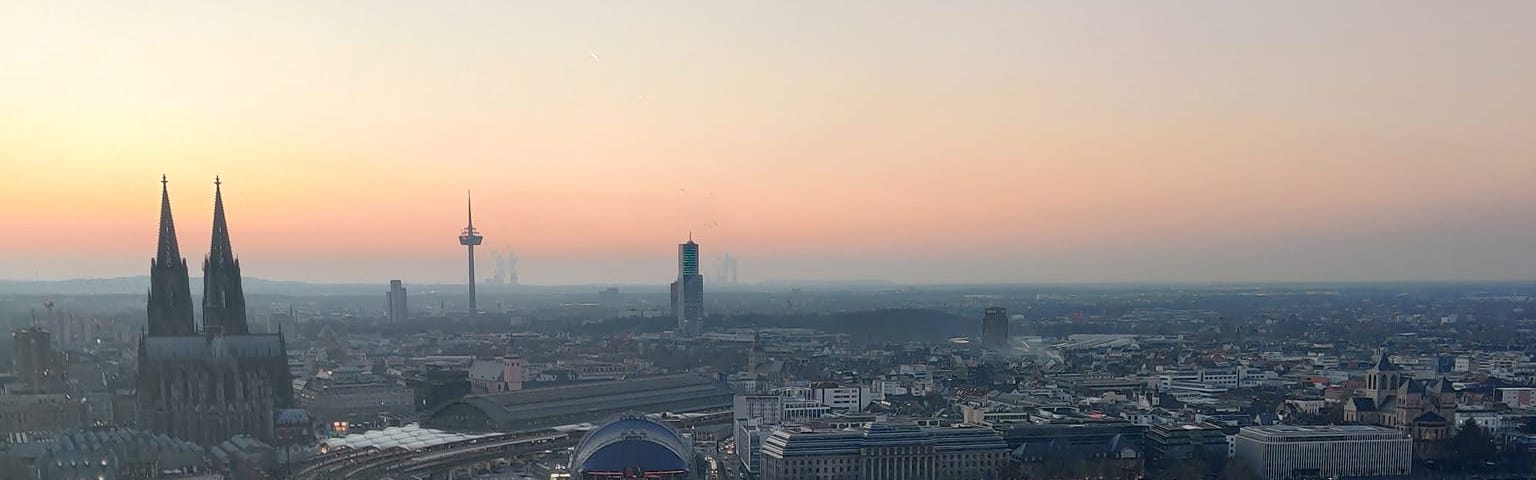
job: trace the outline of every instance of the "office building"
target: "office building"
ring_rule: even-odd
[[[392,381],[386,381],[355,368],[341,368],[322,372],[317,376],[300,382],[304,386],[295,392],[299,407],[321,424],[350,419],[354,417],[375,417],[379,415],[404,415],[415,411],[415,394],[411,388]]]
[[[733,418],[737,444],[737,451],[745,469],[756,476],[761,470],[761,442],[776,428],[786,424],[796,424],[828,416],[831,412],[831,408],[816,401],[787,397],[781,394],[759,394],[755,395],[736,395],[734,399]]]
[[[623,303],[620,291],[617,287],[608,287],[599,291],[598,295],[599,301],[599,305],[606,309],[615,310],[622,307]]]
[[[1262,371],[1257,369],[1239,367],[1237,368],[1204,368],[1175,372],[1164,373],[1158,377],[1158,386],[1160,391],[1171,391],[1209,389],[1223,390],[1237,388],[1246,388],[1257,387],[1266,374]]]
[[[992,349],[1006,349],[1009,344],[1009,321],[1006,309],[1001,307],[989,307],[985,309],[982,325],[982,343],[985,348]]]
[[[682,335],[696,335],[703,331],[704,310],[703,305],[703,279],[699,269],[699,245],[693,241],[691,234],[688,242],[678,245],[678,277],[671,285],[671,307],[677,321],[677,332]]]
[[[874,400],[869,386],[856,384],[842,385],[831,383],[820,383],[812,386],[810,399],[828,407],[834,411],[847,412],[857,412],[862,411]]]
[[[762,443],[773,431],[774,426],[754,418],[752,419],[740,419],[735,423],[733,437],[736,443],[736,452],[741,464],[741,468],[753,477],[761,474],[762,456]]]
[[[1132,479],[1141,477],[1143,470],[1142,444],[1146,430],[1144,426],[1121,422],[1094,422],[1075,424],[1038,424],[1014,423],[995,426],[1012,452],[1011,458],[1016,478],[1088,478],[1092,477]]]
[[[717,271],[717,281],[725,285],[739,285],[738,265],[738,261],[736,257],[730,253],[726,253],[722,258]]]
[[[404,323],[408,318],[407,289],[403,287],[401,280],[390,280],[390,288],[386,293],[387,318],[390,323],[397,324]]]
[[[33,327],[19,330],[13,332],[13,372],[28,388],[30,392],[38,392],[53,376],[54,355],[49,332],[40,328]]]
[[[762,441],[761,476],[762,480],[978,480],[1003,478],[1009,451],[1001,436],[993,430],[979,427],[920,427],[914,424],[876,422],[860,428],[827,428],[793,427],[779,429]]]
[[[1247,462],[1264,480],[1277,480],[1298,478],[1407,478],[1410,474],[1414,443],[1406,433],[1390,428],[1361,425],[1339,425],[1335,426],[1275,426],[1243,427],[1236,438],[1236,457]]]
[[[740,421],[755,418],[766,424],[773,425],[782,423],[784,416],[784,404],[788,399],[780,395],[766,394],[759,395],[734,395],[733,400],[733,419]]]
[[[1221,427],[1208,423],[1176,423],[1152,425],[1147,429],[1145,440],[1146,451],[1149,461],[1159,462],[1164,461],[1180,461],[1197,455],[1210,460],[1225,459],[1228,455],[1229,445],[1227,437]]]
[[[404,383],[414,390],[415,403],[417,412],[429,411],[447,402],[461,398],[471,393],[471,388],[466,368],[430,364],[420,371],[407,373],[403,379]]]
[[[739,421],[753,419],[765,425],[776,425],[800,422],[823,417],[832,413],[832,408],[815,401],[791,398],[774,394],[761,394],[759,395],[735,395],[733,401],[733,419]]]

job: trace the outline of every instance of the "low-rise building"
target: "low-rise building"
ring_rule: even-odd
[[[787,399],[780,395],[762,394],[760,395],[734,395],[733,400],[733,418],[738,421],[755,418],[764,424],[775,425],[782,422],[784,413],[784,405]]]
[[[822,429],[807,427],[779,429],[763,441],[761,479],[766,480],[853,480],[873,478],[895,480],[966,480],[1003,478],[1008,456],[1007,445],[996,431],[979,427],[942,427],[924,428],[912,423],[874,423],[864,428]]]
[[[1250,465],[1261,478],[1268,480],[1299,478],[1406,478],[1410,474],[1414,444],[1407,434],[1391,428],[1360,425],[1338,426],[1278,426],[1244,427],[1236,437],[1236,456]]]
[[[1497,397],[1499,401],[1514,409],[1528,409],[1536,407],[1536,387],[1504,387],[1496,389]]]
[[[204,448],[193,443],[150,432],[121,428],[91,428],[14,444],[0,452],[0,478],[52,480],[169,478],[163,472],[181,472],[185,474],[209,471],[209,456]]]
[[[812,387],[810,399],[827,406],[836,411],[842,411],[855,412],[862,411],[874,400],[868,386],[862,385],[818,384]]]
[[[1114,478],[1131,479],[1140,477],[1143,472],[1141,444],[1146,430],[1145,426],[1118,422],[1097,422],[1077,424],[1008,424],[996,426],[1012,451],[1014,478]]]
[[[321,375],[301,383],[303,387],[296,390],[297,404],[316,420],[322,423],[346,419],[354,416],[403,415],[415,411],[415,392],[410,388],[394,382],[382,381],[369,374],[364,374],[356,371],[339,369],[332,372],[325,372]]]
[[[58,431],[78,428],[86,426],[88,417],[86,405],[82,398],[64,394],[19,394],[17,395],[0,395],[0,434],[13,433]]]
[[[1146,432],[1146,453],[1150,461],[1178,461],[1195,456],[1211,459],[1226,459],[1229,448],[1228,439],[1221,427],[1208,423],[1176,423],[1151,425]]]
[[[468,373],[472,393],[479,394],[508,392],[522,390],[524,381],[525,367],[522,357],[513,355],[507,355],[496,359],[484,360],[476,360],[471,364]]]

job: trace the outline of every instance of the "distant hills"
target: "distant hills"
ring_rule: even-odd
[[[59,280],[47,281],[21,280],[0,280],[0,294],[25,295],[94,295],[145,294],[149,287],[149,276],[130,276],[124,277]],[[258,278],[244,278],[243,283],[244,290],[248,293],[265,294],[276,294],[301,293],[314,290],[317,285],[303,282],[266,280]],[[322,290],[354,290],[358,292],[380,290],[385,286],[353,284],[322,285]],[[191,277],[191,284],[196,291],[202,283],[202,277]]]
[[[149,276],[140,276],[55,280],[0,280],[0,295],[145,295],[149,287]],[[313,296],[328,295],[382,295],[388,288],[387,280],[376,283],[316,283],[247,277],[243,279],[243,291],[249,295]],[[480,291],[485,294],[510,293],[543,294],[581,293],[588,294],[607,287],[618,287],[628,293],[666,294],[667,285],[660,281],[655,284],[623,284],[597,283],[582,285],[519,285],[515,286],[479,284]],[[754,288],[781,290],[799,286],[818,287],[873,285],[856,282],[793,283],[786,282],[771,284],[729,286],[709,285],[711,290],[750,290]],[[465,288],[464,284],[414,283],[407,280],[405,285],[414,292],[445,291],[459,291]],[[194,295],[199,293],[202,282],[202,277],[191,277],[190,281]]]
[[[870,291],[906,288],[933,290],[1017,289],[1024,288],[1070,291],[1164,289],[1201,291],[1258,290],[1290,291],[1301,289],[1323,289],[1347,291],[1372,290],[1417,290],[1453,287],[1458,290],[1477,289],[1504,295],[1529,292],[1536,288],[1536,281],[1364,282],[1241,282],[1177,283],[1050,283],[911,285],[878,280],[815,281],[811,280],[774,280],[738,285],[709,284],[706,276],[706,290],[721,292],[783,292],[797,287],[811,290]],[[57,280],[0,280],[0,295],[145,295],[149,285],[148,275],[122,277]],[[381,295],[389,288],[384,280],[374,283],[317,283],[245,277],[243,285],[246,294],[296,296],[354,295]],[[483,294],[585,294],[609,287],[617,287],[627,293],[666,294],[667,287],[662,279],[654,284],[595,283],[579,285],[478,285]],[[414,283],[407,280],[406,284],[413,292],[456,291],[464,289],[463,283]],[[191,277],[194,294],[201,290],[202,277]]]

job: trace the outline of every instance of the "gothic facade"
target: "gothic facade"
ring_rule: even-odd
[[[163,178],[158,251],[152,262],[147,314],[148,327],[138,346],[137,401],[140,427],[204,445],[216,444],[238,434],[247,434],[269,442],[273,440],[275,412],[294,406],[291,378],[287,368],[286,344],[280,331],[272,334],[249,334],[238,261],[233,255],[226,223],[220,183],[216,181],[214,224],[210,253],[204,261],[203,329],[199,330],[194,321],[186,261],[180,256],[168,195]]]
[[[1409,433],[1415,440],[1430,441],[1448,438],[1454,431],[1452,423],[1456,409],[1456,394],[1451,382],[1443,378],[1435,380],[1416,380],[1405,375],[1400,368],[1391,362],[1386,352],[1382,350],[1371,368],[1366,371],[1365,388],[1357,390],[1355,397],[1345,404],[1345,422],[1391,427]]]

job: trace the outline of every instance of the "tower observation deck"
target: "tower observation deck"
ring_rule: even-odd
[[[459,236],[459,244],[467,247],[469,308],[469,315],[472,317],[478,314],[476,295],[474,248],[483,242],[483,238],[473,225],[473,219],[472,196],[467,193],[468,223]]]

